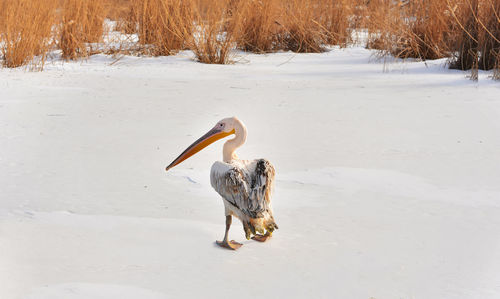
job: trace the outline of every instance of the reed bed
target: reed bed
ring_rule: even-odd
[[[244,51],[259,53],[267,53],[277,51],[280,47],[280,38],[284,33],[284,26],[280,23],[283,15],[281,9],[282,1],[278,0],[258,1],[247,1],[244,0],[236,2],[230,10],[232,14],[239,14],[238,20],[239,24],[235,24],[232,29],[238,29],[239,33],[235,39],[237,47]]]
[[[237,47],[242,50],[257,53],[265,53],[278,51],[311,52],[323,52],[326,45],[339,45],[346,46],[351,39],[351,29],[349,20],[351,9],[348,1],[342,0],[312,0],[308,1],[272,0],[265,1],[247,0],[240,0],[235,7],[235,14],[239,15],[237,27],[239,31],[236,39]]]
[[[172,0],[133,0],[129,17],[132,18],[128,20],[129,24],[137,23],[137,32],[140,44],[149,47],[145,47],[147,53],[156,56],[172,55],[185,48],[187,43],[190,39],[193,29],[193,13],[194,9],[192,1]]]
[[[45,62],[47,54],[52,46],[52,27],[56,20],[55,9],[58,6],[56,0],[37,1],[29,0],[18,0],[14,1],[6,0],[0,0],[0,50],[2,54],[2,65],[11,68],[27,65],[34,70],[42,70]]]
[[[284,4],[285,8],[285,16],[283,22],[285,29],[285,34],[283,38],[283,49],[301,53],[316,53],[325,51],[324,45],[326,44],[327,40],[326,30],[321,25],[318,20],[318,10],[321,10],[322,8],[317,1],[289,1]]]
[[[362,28],[361,24],[356,23],[357,19],[355,15],[356,9],[360,7],[361,5],[355,1],[341,0],[334,1],[330,0],[320,0],[316,5],[317,14],[316,19],[324,32],[325,38],[325,43],[331,45],[347,46],[348,44],[352,42],[352,31],[356,28]]]
[[[352,39],[354,30],[362,30],[367,33],[366,47],[379,50],[380,55],[389,55],[399,58],[427,59],[448,58],[450,67],[465,70],[492,70],[495,77],[500,77],[500,0],[264,0],[17,0],[0,0],[0,29],[2,64],[7,67],[26,65],[42,67],[46,57],[51,51],[60,50],[64,59],[77,59],[101,51],[131,53],[156,56],[171,55],[185,49],[191,49],[199,62],[224,64],[229,63],[234,49],[257,53],[266,53],[280,51],[309,52],[322,52],[330,46],[345,47],[361,41]],[[128,41],[112,51],[106,50],[111,42],[106,37],[105,18],[115,22],[115,30],[138,37],[135,42]]]
[[[400,58],[417,58],[422,60],[448,57],[450,68],[465,70],[472,70],[471,78],[477,80],[477,70],[495,70],[495,79],[499,71],[500,34],[500,0],[461,0],[405,1],[397,2],[389,0],[371,0],[367,6],[367,27],[370,33],[367,47],[380,50],[382,55],[390,55]]]
[[[101,42],[103,38],[105,13],[105,4],[100,0],[64,0],[62,8],[62,19],[58,45],[62,52],[62,57],[66,60],[89,56],[96,51],[91,45]]]
[[[398,2],[390,0],[372,0],[367,6],[368,27],[370,34],[367,47],[381,50],[383,54],[388,54],[400,58],[436,59],[450,56],[450,47],[454,31],[451,26],[451,17],[447,10],[448,7],[446,1],[439,0],[427,1],[423,0],[419,1],[404,1]]]
[[[239,14],[234,13],[231,9],[233,2],[229,0],[216,1],[212,4],[207,6],[199,6],[195,13],[194,22],[196,30],[189,43],[191,49],[199,62],[212,64],[226,64],[231,62],[230,56],[230,52],[235,42],[235,38],[239,32]]]
[[[497,76],[500,69],[500,1],[496,0],[485,4],[480,7],[479,18],[480,22],[478,22],[482,33],[479,37],[479,49],[482,54],[479,63],[479,68],[485,70],[497,69]]]

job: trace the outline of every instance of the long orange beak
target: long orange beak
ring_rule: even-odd
[[[197,140],[192,144],[169,165],[166,167],[166,171],[167,171],[195,154],[204,148],[216,141],[223,138],[235,133],[234,129],[229,132],[225,132],[216,127],[208,132]]]

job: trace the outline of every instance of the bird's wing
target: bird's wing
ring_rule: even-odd
[[[275,171],[273,166],[266,159],[260,159],[245,163],[231,163],[217,162],[212,166],[211,175],[211,183],[214,189],[226,200],[245,214],[252,218],[258,218],[263,217],[263,213],[270,210],[271,193],[273,188]]]

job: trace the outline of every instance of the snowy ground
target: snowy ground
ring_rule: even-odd
[[[317,54],[238,55],[236,65],[202,65],[191,60],[189,52],[162,58],[124,57],[118,61],[98,55],[85,62],[48,64],[42,73],[0,69],[0,298],[60,299],[145,298],[374,298],[500,298],[500,83],[487,79],[488,73],[482,73],[478,84],[467,79],[464,72],[447,70],[443,61],[385,64],[360,47]],[[269,158],[277,168],[277,184],[274,199],[275,216],[280,228],[269,243],[246,241],[239,221],[234,221],[230,237],[245,244],[237,253],[218,248],[213,242],[224,235],[223,203],[209,184],[209,170],[213,161],[221,159],[222,141],[215,144],[167,173],[163,169],[188,145],[208,130],[221,118],[234,115],[245,121],[249,131],[247,144],[238,151],[241,158]]]

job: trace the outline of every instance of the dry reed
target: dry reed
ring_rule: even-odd
[[[317,19],[323,29],[324,29],[326,36],[325,42],[330,45],[347,46],[352,40],[352,30],[355,28],[362,28],[350,23],[354,16],[354,10],[353,6],[357,6],[355,1],[339,0],[321,0],[317,4],[318,10],[317,8],[318,14]]]
[[[51,48],[52,44],[52,28],[55,23],[55,10],[57,3],[55,0],[38,1],[26,0],[18,0],[14,1],[4,0],[0,2],[0,37],[1,51],[3,58],[2,64],[7,67],[18,67],[24,65],[29,65],[34,70],[39,70],[43,69],[47,54]]]
[[[450,15],[446,12],[447,8],[446,1],[442,0],[424,1],[426,0],[396,2],[391,0],[375,0],[369,2],[367,9],[368,15],[368,28],[371,34],[368,43],[368,47],[382,50],[383,54],[388,54],[400,58],[418,58],[423,60],[447,57],[450,52]]]
[[[233,27],[238,29],[239,33],[235,39],[238,48],[242,50],[257,53],[266,53],[275,51],[280,48],[280,38],[284,33],[284,27],[279,23],[281,15],[281,0],[269,0],[265,1],[255,0],[240,0],[237,3],[233,13],[240,15],[236,20],[240,23],[236,25],[233,19]]]
[[[239,16],[238,20],[240,31],[236,39],[238,47],[243,50],[258,53],[263,53],[281,50],[288,50],[296,52],[323,52],[325,44],[338,45],[346,45],[350,39],[349,14],[350,9],[347,1],[341,0],[313,0],[309,1],[291,0],[239,0],[235,10]]]
[[[478,21],[481,34],[479,38],[480,43],[479,46],[481,54],[481,58],[479,61],[479,68],[485,70],[489,70],[493,69],[500,70],[500,0],[485,1],[480,8]]]
[[[184,49],[192,34],[193,26],[193,2],[189,0],[133,0],[132,7],[131,18],[130,22],[138,21],[138,30],[139,42],[143,45],[150,46],[145,48],[147,53],[156,56],[169,55],[177,53],[180,50]]]
[[[191,38],[189,47],[194,53],[199,62],[211,64],[226,64],[231,62],[230,55],[236,39],[240,31],[238,27],[239,21],[234,19],[240,15],[234,13],[231,8],[233,4],[231,0],[221,0],[215,1],[211,4],[206,6],[198,6],[194,15],[194,22],[196,25],[196,30]]]
[[[461,28],[461,32],[456,44],[456,51],[453,56],[451,62],[451,68],[466,70],[471,70],[470,78],[474,80],[478,80],[478,70],[494,70],[493,75],[493,79],[500,79],[500,0],[486,0],[482,1],[474,0],[463,0],[461,1],[455,0],[453,14],[456,20],[457,26]]]
[[[133,34],[138,33],[138,21],[137,19],[139,15],[136,11],[136,8],[132,5],[131,5],[127,7],[126,12],[113,19],[117,21],[116,22],[115,31],[118,31],[127,34]]]
[[[324,45],[328,38],[326,32],[319,22],[316,19],[318,9],[323,9],[319,6],[317,1],[308,1],[294,0],[292,1],[285,1],[284,16],[286,16],[283,21],[286,32],[282,39],[283,49],[301,53],[322,52],[325,50]]]
[[[500,0],[436,0],[430,1],[420,0],[395,2],[391,0],[371,0],[366,5],[366,23],[370,33],[367,47],[381,50],[383,55],[390,55],[401,58],[418,58],[423,60],[450,57],[450,67],[463,70],[472,70],[470,78],[477,81],[478,69],[488,70],[493,69],[498,73],[500,46]]]
[[[62,22],[60,32],[59,47],[62,51],[62,55],[63,59],[76,59],[80,57],[85,57],[93,53],[97,50],[92,47],[92,43],[102,42],[104,27],[105,8],[102,0],[64,0],[62,12]]]
[[[237,48],[245,51],[264,53],[285,50],[300,52],[322,52],[326,45],[346,46],[352,43],[352,30],[366,30],[368,34],[367,47],[379,49],[382,54],[403,58],[433,59],[451,56],[449,66],[463,70],[472,69],[474,80],[478,69],[494,70],[494,76],[500,77],[500,0],[261,0],[18,0],[0,0],[0,29],[2,64],[11,68],[28,64],[41,68],[56,39],[64,59],[74,59],[91,55],[97,51],[130,53],[146,55],[170,55],[187,48],[191,49],[199,62],[224,64],[230,62],[231,51]],[[118,47],[109,46],[117,42],[109,38],[104,40],[103,24],[106,17],[116,21],[116,30],[137,34],[138,44],[133,36]]]
[[[477,75],[479,55],[478,48],[479,45],[478,26],[477,18],[479,5],[477,0],[467,1],[456,1],[449,5],[452,9],[452,13],[458,25],[461,29],[460,34],[456,41],[455,51],[451,62],[450,67],[454,69],[468,70],[472,70],[471,79],[477,80],[478,73]]]

